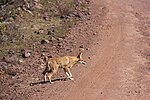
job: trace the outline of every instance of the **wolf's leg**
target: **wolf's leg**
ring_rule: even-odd
[[[47,79],[47,73],[45,73],[44,78],[45,83]]]
[[[48,67],[46,67],[42,74],[44,75],[44,81],[48,80],[47,79],[47,75]]]
[[[51,77],[57,72],[58,68],[57,66],[56,68],[52,70],[49,72],[48,73],[48,78],[51,84],[55,82],[53,82],[51,81]]]
[[[66,74],[68,79],[73,80],[74,80],[72,77],[72,75],[69,68],[64,68],[64,70]]]
[[[52,84],[53,83],[55,83],[51,81],[51,77],[53,76],[53,72],[49,72],[48,75],[49,82]]]

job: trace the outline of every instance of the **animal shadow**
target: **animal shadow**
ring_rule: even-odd
[[[30,86],[32,86],[40,84],[46,84],[51,82],[48,81],[42,81],[38,82],[30,83]],[[65,78],[60,78],[52,80],[52,82],[59,81],[67,81],[69,79]]]

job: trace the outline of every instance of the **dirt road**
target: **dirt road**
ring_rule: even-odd
[[[39,100],[43,99],[44,100],[149,100],[150,96],[150,72],[149,65],[145,64],[148,60],[141,56],[139,51],[146,50],[143,48],[148,48],[150,47],[146,44],[149,43],[149,38],[150,34],[145,36],[140,33],[146,32],[144,31],[150,32],[149,26],[150,26],[150,0],[90,0],[91,2],[89,7],[91,14],[91,20],[87,21],[81,25],[83,30],[87,27],[86,33],[96,33],[89,43],[89,50],[84,52],[84,56],[87,61],[87,65],[83,66],[84,65],[79,65],[72,69],[73,75],[75,79],[74,81],[57,82],[51,85],[50,84],[46,84],[42,86],[45,89],[40,90],[41,92],[34,93],[28,100],[35,100],[33,99]],[[71,31],[77,32],[79,28],[76,28]],[[145,37],[146,42],[140,42]]]

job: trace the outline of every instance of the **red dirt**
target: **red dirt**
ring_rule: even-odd
[[[20,100],[20,98],[27,100],[149,100],[150,96],[150,77],[149,54],[148,50],[150,49],[149,45],[150,27],[150,1],[148,0],[90,0],[89,10],[91,14],[89,20],[81,23],[78,23],[76,27],[71,30],[72,34],[68,36],[65,46],[69,46],[69,42],[73,42],[73,54],[77,53],[80,45],[84,44],[84,47],[88,49],[83,52],[83,55],[87,62],[87,65],[81,65],[79,64],[75,66],[71,70],[75,80],[73,81],[57,81],[53,84],[39,84],[32,86],[26,85],[30,82],[30,80],[20,86],[19,90],[25,92],[17,95],[20,95],[13,100]],[[54,79],[64,72],[60,71],[57,75],[53,77]]]

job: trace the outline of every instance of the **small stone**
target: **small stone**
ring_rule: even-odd
[[[47,54],[43,53],[42,52],[41,56],[45,56]]]
[[[89,50],[89,48],[86,48],[86,50]]]
[[[68,17],[66,15],[62,15],[61,14],[60,19],[64,19]]]
[[[34,79],[38,81],[39,79],[40,78],[36,78]]]
[[[42,65],[38,66],[42,69],[45,67]]]
[[[54,56],[50,54],[49,53],[47,57],[50,58],[52,58]]]
[[[93,33],[93,35],[96,35],[96,33]]]
[[[39,29],[37,33],[38,34],[44,34],[44,29]]]
[[[19,59],[18,62],[20,64],[24,62],[22,59]]]
[[[51,35],[54,33],[52,31],[48,30],[48,33],[46,34]]]
[[[39,90],[37,90],[37,92],[42,92]]]
[[[71,47],[70,52],[73,52],[73,49]]]
[[[63,41],[63,38],[59,38],[56,40],[60,41]]]
[[[79,51],[84,51],[84,48],[79,48]]]
[[[43,18],[46,22],[47,21],[50,20],[49,16],[44,15]]]
[[[88,15],[91,15],[93,13],[89,12],[88,11]]]
[[[30,57],[31,54],[29,52],[25,52],[24,55],[25,59],[26,58]]]
[[[72,13],[69,13],[68,16],[70,17],[74,17],[76,16]]]
[[[73,52],[73,49],[71,48],[67,48],[66,51]]]
[[[21,50],[23,59],[24,58],[27,58],[31,56],[30,52],[28,50],[25,49]]]
[[[57,41],[56,38],[52,37],[51,37],[50,41]]]
[[[80,44],[80,48],[83,48],[85,46],[81,45]]]
[[[49,42],[49,40],[43,40],[42,39],[41,44],[48,44]]]
[[[59,42],[57,46],[62,46],[64,44],[60,42],[60,44]]]

